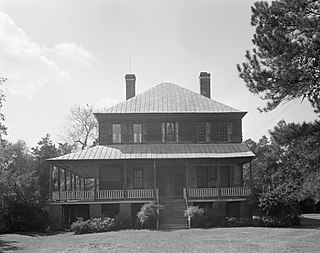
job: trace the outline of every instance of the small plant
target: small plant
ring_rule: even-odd
[[[139,221],[142,226],[142,228],[152,229],[156,229],[157,225],[158,214],[158,210],[162,207],[152,202],[151,202],[143,205],[141,209],[138,213],[137,216]]]
[[[77,234],[93,233],[104,232],[114,230],[115,224],[114,219],[107,217],[103,218],[95,218],[84,221],[81,219],[71,224],[71,230]]]
[[[188,217],[188,224],[190,229],[191,227],[191,220],[197,220],[197,218],[201,217],[203,215],[204,211],[204,209],[203,208],[199,208],[199,206],[188,206],[186,210],[184,211],[184,215],[187,219]]]

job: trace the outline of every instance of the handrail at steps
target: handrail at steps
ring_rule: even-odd
[[[185,202],[186,206],[186,210],[188,208],[188,204],[187,193],[187,189],[185,188],[183,188],[183,195]],[[188,226],[190,230],[191,228],[191,220],[189,216],[188,217]]]

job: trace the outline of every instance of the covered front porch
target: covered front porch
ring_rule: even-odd
[[[250,183],[245,185],[243,179],[243,164],[248,163],[251,171],[250,163],[242,159],[208,159],[204,160],[188,159],[157,159],[155,160],[92,161],[71,161],[55,162],[50,169],[50,200],[52,204],[57,204],[62,203],[66,204],[101,203],[129,203],[154,201],[158,204],[161,199],[183,199],[194,202],[198,201],[233,200],[243,200],[251,194],[251,187]]]

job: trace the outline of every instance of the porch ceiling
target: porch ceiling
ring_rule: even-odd
[[[46,160],[53,165],[57,162],[72,161],[88,161],[111,160],[124,160],[147,159],[175,159],[222,158],[245,158],[252,159],[254,156],[253,152],[243,143],[235,143],[211,144],[135,144],[100,146],[96,146],[76,152],[53,158]]]

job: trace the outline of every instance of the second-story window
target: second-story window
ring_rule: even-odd
[[[232,140],[233,127],[232,123],[220,123],[220,125],[219,129],[220,133],[219,140],[223,142],[231,142]]]
[[[141,143],[142,141],[142,125],[140,124],[133,124],[133,139],[134,143]]]
[[[197,123],[197,142],[210,142],[210,137],[211,127],[210,123],[206,123],[200,122],[202,123]]]
[[[178,122],[163,122],[162,125],[162,142],[178,142],[179,140],[178,126]]]
[[[112,137],[113,143],[121,143],[121,125],[119,124],[112,124]]]

